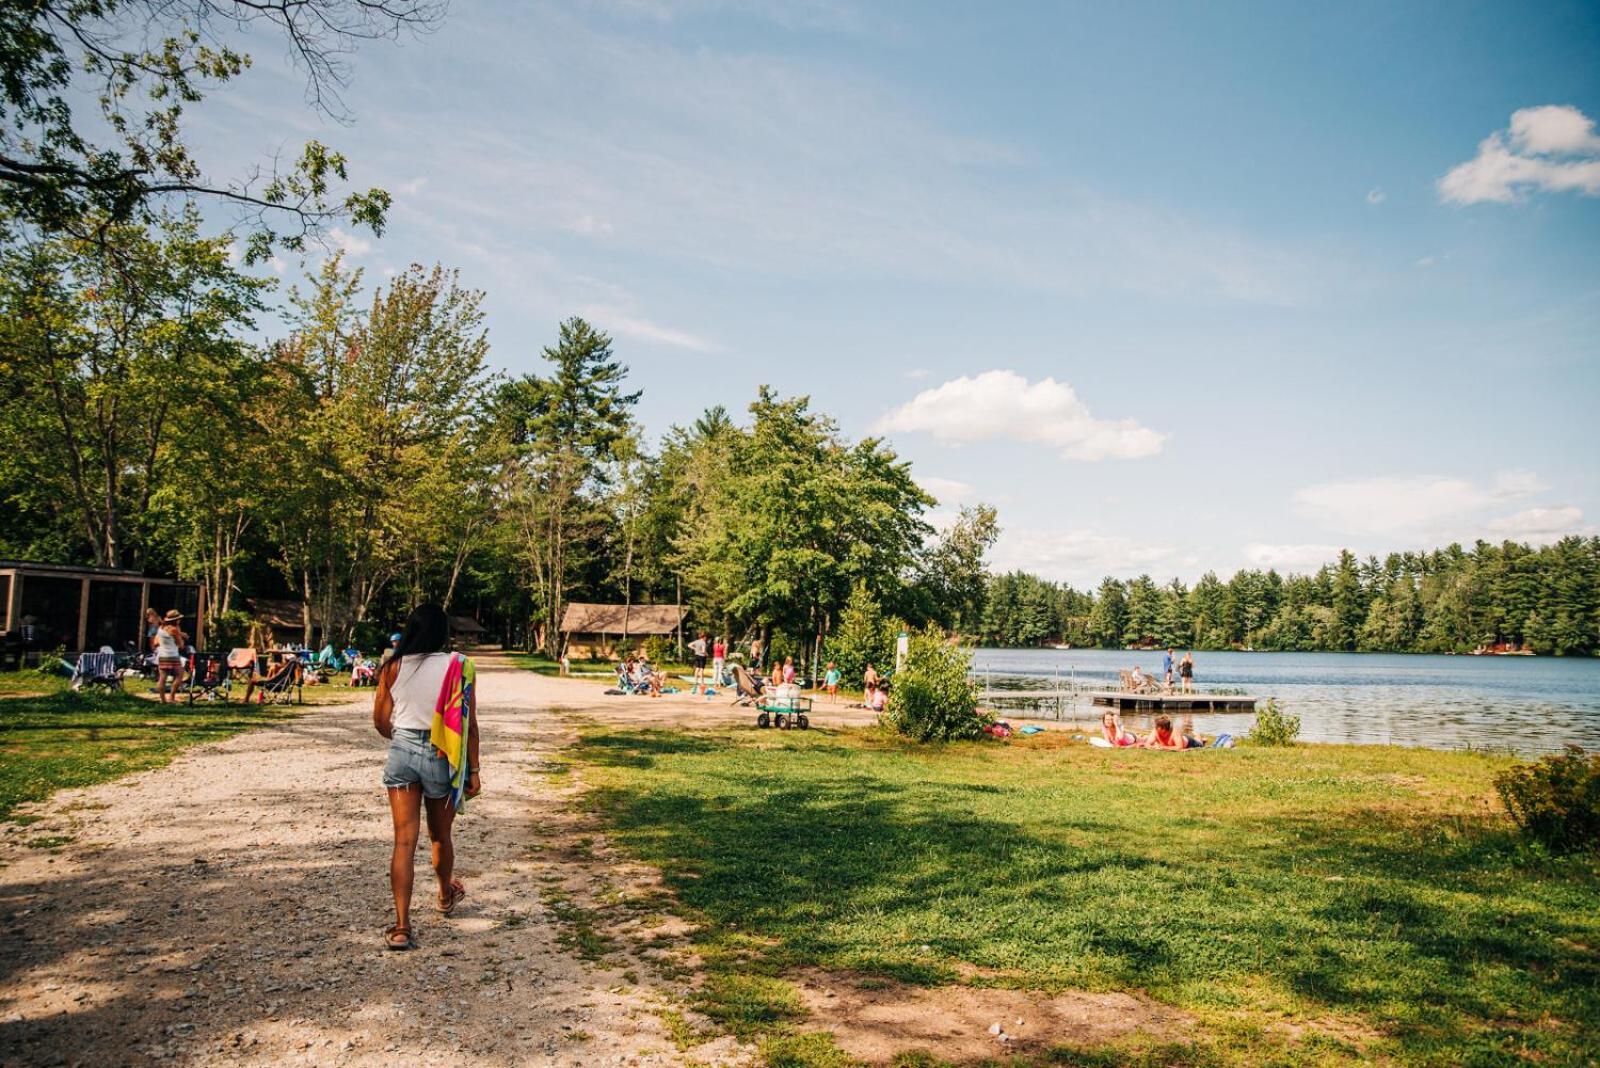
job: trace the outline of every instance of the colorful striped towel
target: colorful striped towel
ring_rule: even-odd
[[[452,657],[443,681],[430,732],[430,742],[448,761],[451,772],[451,803],[458,813],[464,809],[468,773],[467,760],[468,756],[467,743],[475,677],[473,661],[458,652]]]

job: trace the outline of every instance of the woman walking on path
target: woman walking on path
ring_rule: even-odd
[[[161,703],[176,703],[183,670],[183,647],[187,637],[181,629],[182,615],[175,609],[167,612],[153,640],[153,646],[157,661],[156,692]],[[170,691],[166,684],[170,676]]]
[[[414,858],[422,813],[425,809],[438,890],[438,911],[448,916],[466,895],[465,884],[453,877],[454,859],[452,828],[459,799],[475,797],[480,791],[479,736],[471,660],[445,650],[449,627],[442,607],[429,604],[414,609],[390,660],[380,669],[373,715],[376,730],[391,741],[383,777],[395,829],[390,875],[397,921],[384,932],[387,948],[399,950],[414,948],[410,911],[414,874]],[[455,767],[440,745],[451,745],[449,726],[452,701],[459,702],[454,721],[458,730],[465,718],[464,767]]]

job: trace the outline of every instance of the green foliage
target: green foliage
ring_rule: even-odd
[[[833,632],[823,646],[823,661],[835,663],[846,686],[853,688],[859,684],[869,663],[885,674],[892,669],[898,628],[895,621],[885,617],[879,604],[864,583],[858,583],[854,588]]]
[[[657,665],[677,660],[677,649],[675,641],[670,636],[653,635],[646,638],[643,643],[643,649],[646,657],[653,664]]]
[[[250,614],[241,610],[230,610],[218,614],[211,619],[212,635],[210,641],[213,648],[224,650],[248,646],[253,620]]]
[[[1191,1013],[1201,1053],[1148,1055],[1117,1044],[1062,1055],[1059,1064],[1494,1064],[1516,1056],[1545,1064],[1584,1064],[1600,1043],[1600,987],[1594,981],[1600,917],[1593,904],[1600,857],[1584,853],[1527,866],[1506,822],[1483,807],[1493,776],[1510,762],[1493,754],[1350,746],[1242,747],[1213,760],[1138,751],[1102,752],[1052,732],[1006,745],[919,746],[879,732],[609,731],[591,728],[575,752],[596,809],[622,850],[662,869],[710,971],[779,978],[815,967],[840,974],[839,982],[990,983],[1027,990],[1133,992]],[[784,1015],[784,995],[770,984],[725,986],[730,1024],[781,1035],[806,1024]]]
[[[773,655],[790,648],[797,657],[808,654],[812,640],[838,618],[856,585],[863,583],[878,602],[891,608],[909,598],[904,576],[911,572],[931,530],[920,516],[933,500],[917,486],[906,463],[877,439],[848,442],[831,418],[811,410],[809,398],[781,398],[764,386],[752,407],[749,427],[734,426],[720,410],[690,429],[670,433],[661,461],[662,489],[671,516],[662,516],[674,563],[699,619],[728,620],[730,634],[767,629]]]
[[[530,374],[502,385],[496,398],[496,418],[509,444],[508,489],[504,511],[508,551],[533,599],[533,627],[545,654],[555,656],[560,640],[557,629],[576,576],[591,564],[609,517],[604,495],[616,460],[632,451],[633,409],[641,394],[623,389],[628,368],[615,358],[610,337],[576,316],[560,324],[558,343],[541,353],[550,366],[548,378]]]
[[[957,518],[923,556],[919,586],[929,600],[929,619],[943,629],[976,635],[982,627],[987,577],[984,567],[984,558],[999,535],[997,512],[993,507],[981,504],[974,507],[963,507]]]
[[[318,110],[339,117],[338,93],[356,43],[431,25],[443,11],[433,0],[369,3],[364,0],[299,0],[291,4],[227,5],[195,0],[75,0],[65,3],[8,3],[0,9],[0,198],[0,208],[46,233],[93,234],[102,220],[115,225],[150,222],[165,202],[206,198],[235,208],[245,226],[245,247],[250,257],[264,260],[275,242],[299,251],[331,221],[344,217],[380,233],[391,198],[379,188],[340,196],[335,186],[347,178],[346,159],[320,142],[306,142],[291,166],[240,180],[209,179],[188,141],[186,108],[243,75],[251,58],[226,42],[227,31],[277,31],[308,80],[307,97]],[[74,109],[95,103],[99,114],[86,119]]]
[[[905,664],[894,678],[884,719],[890,726],[904,736],[918,742],[949,741],[981,737],[987,719],[979,712],[976,686],[969,676],[970,654],[944,639],[937,631],[927,630],[912,636]]]
[[[1600,538],[1571,537],[1536,549],[1513,542],[1476,544],[1470,553],[1455,545],[1429,553],[1399,553],[1359,560],[1349,552],[1311,574],[1283,576],[1274,571],[1241,570],[1225,582],[1208,572],[1189,590],[1177,579],[1159,586],[1149,575],[1126,581],[1106,578],[1092,596],[1021,573],[990,578],[982,637],[984,644],[1027,645],[1058,639],[1113,648],[1148,641],[1184,648],[1249,648],[1280,651],[1470,652],[1485,646],[1523,647],[1544,655],[1592,655],[1600,651]]]
[[[1509,815],[1524,835],[1554,852],[1600,851],[1600,753],[1588,754],[1579,746],[1569,745],[1565,752],[1509,768],[1495,778],[1495,787]]]
[[[1269,698],[1264,708],[1258,711],[1253,725],[1245,739],[1252,745],[1272,747],[1294,746],[1300,733],[1301,721],[1299,717],[1286,715],[1279,707],[1275,699]]]

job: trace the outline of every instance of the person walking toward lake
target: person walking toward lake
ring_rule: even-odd
[[[1181,678],[1183,693],[1193,693],[1193,674],[1194,666],[1191,652],[1186,652],[1179,664],[1179,673]]]
[[[153,644],[157,664],[156,693],[161,703],[176,703],[178,690],[183,674],[183,649],[188,637],[181,629],[182,615],[175,609],[167,612],[156,634]],[[167,684],[170,678],[170,690]]]
[[[467,657],[446,651],[448,620],[441,606],[428,604],[414,609],[389,660],[380,671],[373,713],[374,728],[391,742],[382,778],[388,794],[394,834],[390,873],[396,920],[384,933],[385,946],[392,950],[409,950],[416,945],[410,915],[414,876],[414,856],[424,809],[438,887],[437,910],[448,917],[466,895],[466,886],[454,876],[453,820],[465,800],[480,793],[481,783],[474,666]]]
[[[727,650],[726,638],[719,636],[713,644],[712,665],[712,686],[721,687],[725,685],[725,670]]]

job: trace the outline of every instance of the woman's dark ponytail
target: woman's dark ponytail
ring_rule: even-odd
[[[430,603],[417,606],[411,613],[404,627],[400,642],[389,662],[397,665],[403,657],[410,655],[423,655],[443,651],[448,643],[449,635],[448,618],[440,605]]]

